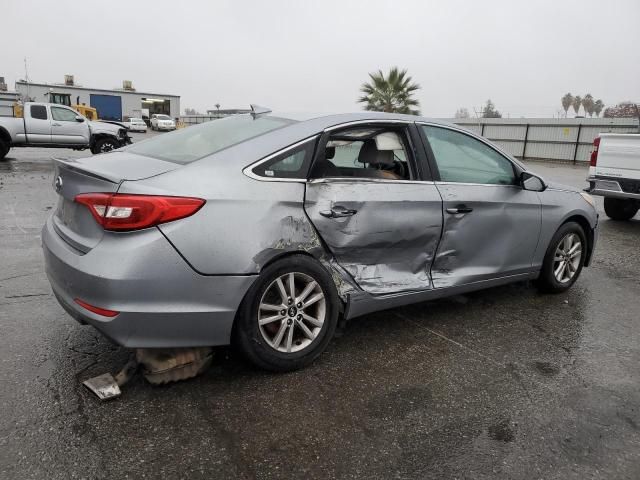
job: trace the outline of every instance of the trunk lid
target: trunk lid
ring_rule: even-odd
[[[96,221],[87,207],[73,201],[77,195],[83,193],[116,193],[123,180],[137,180],[161,174],[179,167],[177,164],[125,152],[115,152],[82,159],[70,159],[54,158],[54,187],[59,196],[57,206],[52,218],[54,229],[69,245],[83,253],[87,253],[99,243],[104,234],[104,230]]]

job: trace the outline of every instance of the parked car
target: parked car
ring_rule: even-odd
[[[167,131],[176,130],[176,125],[173,119],[167,115],[159,114],[153,114],[151,117],[151,129],[160,131],[162,130]]]
[[[0,117],[0,159],[4,158],[12,147],[35,147],[72,148],[77,150],[90,149],[92,153],[105,153],[131,143],[131,139],[122,125],[88,120],[70,107],[55,104],[28,102],[24,104],[22,117]]]
[[[146,124],[142,118],[129,118],[127,122],[125,122],[125,124],[129,131],[135,131],[139,132],[146,133],[147,129],[147,125]]]
[[[640,208],[640,134],[621,134],[605,133],[594,139],[593,150],[591,154],[590,168],[588,180],[590,185],[588,190],[591,194],[604,196],[604,206],[605,212],[610,219],[623,221],[629,220],[635,216]]]
[[[318,117],[286,118],[264,112],[230,117],[198,125],[133,145],[96,159],[55,160],[55,180],[60,202],[42,230],[42,241],[48,278],[61,305],[77,320],[92,325],[112,340],[127,347],[187,347],[235,344],[255,365],[278,372],[306,366],[326,348],[340,319],[349,319],[375,311],[534,278],[543,291],[567,291],[591,260],[597,236],[597,215],[592,197],[574,188],[547,182],[484,138],[453,125],[414,116],[366,112]]]

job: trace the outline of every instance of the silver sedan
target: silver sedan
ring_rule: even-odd
[[[300,368],[318,357],[331,339],[339,322],[379,310],[534,278],[541,289],[552,293],[568,290],[591,260],[597,236],[597,215],[591,196],[573,188],[546,182],[508,154],[481,137],[456,126],[420,117],[369,112],[326,116],[279,116],[257,108],[254,113],[217,120],[137,143],[114,152],[81,160],[57,159],[54,185],[60,199],[42,234],[46,270],[54,293],[63,307],[78,321],[90,324],[117,343],[129,347],[187,347],[235,344],[255,365],[278,372]]]

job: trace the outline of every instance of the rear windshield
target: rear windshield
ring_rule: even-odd
[[[268,132],[295,122],[288,119],[267,116],[254,118],[250,115],[237,115],[181,129],[169,134],[157,136],[151,139],[129,146],[127,150],[134,153],[180,164],[186,164]]]
[[[171,117],[170,117],[166,115],[157,115],[156,118],[162,120],[171,120]]]

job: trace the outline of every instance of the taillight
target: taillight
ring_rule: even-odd
[[[77,298],[73,301],[87,310],[99,315],[107,317],[114,317],[121,312],[106,309],[99,307],[94,306],[83,301]]]
[[[76,195],[75,201],[88,207],[94,218],[105,230],[120,231],[129,231],[147,228],[193,215],[204,205],[205,201],[198,198],[162,196],[100,193],[87,193]]]
[[[600,141],[600,137],[596,137],[593,142],[593,149],[591,153],[590,160],[590,166],[595,167],[597,164],[597,160]]]

